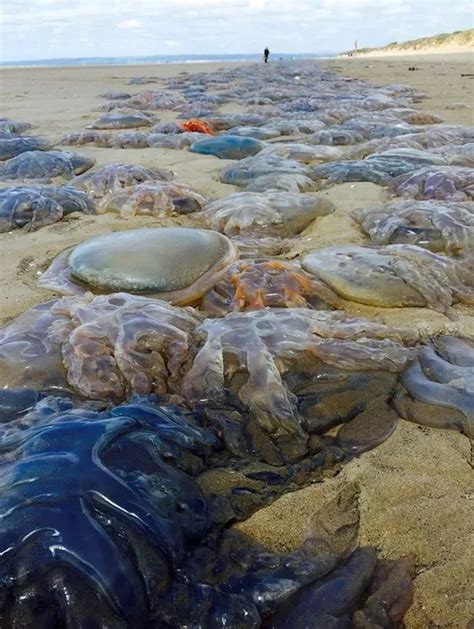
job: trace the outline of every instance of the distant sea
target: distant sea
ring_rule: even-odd
[[[121,57],[88,57],[14,61],[0,62],[0,67],[34,67],[100,65],[136,65],[180,63],[219,62],[242,61],[260,61],[262,58],[262,54],[255,54],[200,55],[165,55]],[[271,53],[270,62],[281,59],[286,60],[299,60],[335,57],[336,53],[322,52],[320,53],[294,54],[278,53]]]

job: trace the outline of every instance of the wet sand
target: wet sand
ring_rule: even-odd
[[[395,434],[378,448],[347,465],[337,477],[283,497],[238,527],[273,548],[290,548],[298,545],[306,533],[310,517],[350,482],[359,486],[360,538],[361,544],[373,544],[387,557],[413,554],[417,568],[415,601],[406,618],[407,628],[465,627],[474,614],[469,581],[473,571],[472,537],[473,503],[471,446],[467,438],[457,433],[422,427],[401,421]],[[56,141],[63,133],[81,130],[98,116],[99,93],[115,88],[135,92],[147,89],[160,89],[160,85],[128,86],[126,81],[133,76],[173,76],[181,72],[211,72],[222,64],[194,64],[190,65],[16,69],[0,69],[2,108],[0,115],[30,122],[38,126],[33,132]],[[2,262],[0,270],[0,323],[4,322],[34,305],[51,298],[51,293],[36,286],[37,277],[60,251],[91,236],[118,230],[177,223],[175,219],[161,221],[148,217],[135,217],[129,221],[107,213],[100,216],[71,216],[55,224],[30,233],[19,231],[0,235]],[[342,74],[368,80],[376,84],[401,83],[413,85],[429,97],[417,106],[422,110],[437,114],[450,124],[471,124],[473,120],[473,77],[460,77],[473,71],[470,55],[336,59],[320,63]],[[218,171],[229,162],[188,152],[162,149],[108,149],[77,147],[78,151],[95,157],[98,165],[115,162],[123,162],[168,168],[176,172],[179,178],[210,198],[223,197],[236,189],[218,182]],[[386,198],[384,189],[367,183],[337,185],[323,193],[336,204],[336,213],[315,222],[303,235],[293,254],[330,244],[364,242],[364,238],[348,214],[354,208],[378,203]],[[459,332],[474,338],[474,312],[465,306],[455,308],[456,317],[451,319],[427,309],[381,309],[352,305],[349,312],[428,334],[440,331]],[[158,117],[164,122],[174,119],[174,114],[159,111]],[[237,104],[221,107],[222,112],[238,111]],[[419,70],[409,71],[408,66],[416,66]]]

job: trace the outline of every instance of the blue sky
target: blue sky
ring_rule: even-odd
[[[0,0],[0,61],[87,56],[136,56],[162,54],[249,53],[260,52],[266,44],[274,51],[293,53],[328,51],[336,52],[350,48],[356,38],[361,46],[372,46],[471,27],[473,20],[473,0],[131,0]]]

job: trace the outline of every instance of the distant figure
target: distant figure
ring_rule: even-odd
[[[354,50],[357,51],[358,47],[358,42],[359,41],[355,40],[354,45]]]
[[[264,62],[267,63],[270,52],[267,46],[264,51]]]

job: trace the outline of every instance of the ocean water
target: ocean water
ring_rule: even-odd
[[[184,63],[246,61],[259,61],[263,58],[261,53],[254,54],[200,55],[165,55],[121,57],[89,57],[30,60],[1,62],[0,67],[61,66],[104,65],[142,65],[151,64]],[[286,53],[271,53],[270,61],[274,61],[279,59],[288,60],[299,60],[335,57],[337,53],[322,52],[320,53],[290,54]]]

